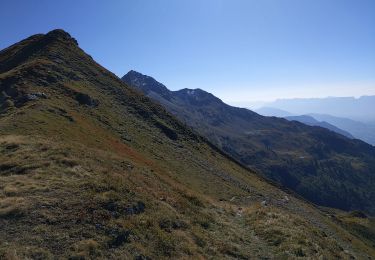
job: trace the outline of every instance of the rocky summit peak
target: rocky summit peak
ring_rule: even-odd
[[[144,75],[141,73],[134,70],[130,70],[127,74],[128,75],[132,75],[143,76],[147,76],[145,75]]]
[[[154,81],[154,79],[148,76],[138,72],[134,70],[131,70],[121,78],[126,79],[133,81],[146,81],[144,80]]]
[[[167,99],[170,99],[170,92],[164,85],[157,81],[153,78],[149,76],[145,75],[133,70],[132,70],[122,77],[122,81],[130,85],[139,89],[145,93],[154,92],[162,96]]]
[[[212,94],[203,90],[199,88],[193,89],[186,88],[176,91],[174,91],[175,95],[188,99],[201,100],[201,101],[218,103],[222,103],[222,101],[218,98]]]
[[[71,41],[78,45],[78,43],[75,38],[74,38],[68,33],[62,29],[56,29],[49,32],[44,36],[47,38],[52,39],[56,39],[66,41]]]
[[[203,90],[198,88],[194,89],[184,88],[185,89],[181,89],[180,91],[185,93],[189,95],[209,95],[211,94]]]

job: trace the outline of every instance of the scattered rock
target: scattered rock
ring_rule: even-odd
[[[54,62],[59,64],[63,63],[63,60],[59,59],[60,58],[57,58],[53,59]]]
[[[35,95],[33,94],[27,94],[24,96],[24,100],[27,101],[25,102],[35,100],[39,98]]]
[[[136,204],[130,205],[125,207],[122,205],[116,202],[107,202],[102,205],[103,208],[110,212],[111,215],[116,218],[126,215],[136,215],[140,214],[144,212],[146,207],[144,203],[142,201],[138,201]]]
[[[86,105],[92,107],[97,107],[99,105],[99,101],[90,97],[89,95],[82,93],[77,93],[75,97],[77,101],[78,101],[80,105]]]
[[[134,165],[129,162],[125,161],[122,162],[122,166],[125,170],[126,169],[130,171],[134,169]]]
[[[289,201],[289,197],[288,196],[284,196],[282,200],[283,202],[288,203]]]
[[[71,122],[75,122],[74,118],[73,117],[69,115],[65,115],[64,117]]]
[[[168,138],[174,141],[178,139],[178,135],[177,134],[173,129],[168,126],[167,126],[160,122],[156,121],[155,124],[155,126],[161,130]]]
[[[118,247],[126,243],[129,243],[129,237],[131,233],[130,231],[126,230],[111,230],[113,231],[109,234],[113,237],[112,238],[109,242],[109,246],[115,248],[113,247]]]
[[[38,99],[38,98],[47,99],[48,98],[46,94],[44,93],[36,92],[38,93],[34,93],[30,94],[32,97]]]
[[[177,219],[177,220],[164,219],[159,222],[159,227],[164,230],[168,232],[170,232],[175,229],[186,229],[188,226],[185,222]]]
[[[143,202],[139,201],[138,200],[137,204],[131,206],[126,208],[125,209],[124,211],[126,215],[131,215],[143,213],[145,210],[145,204]]]
[[[10,97],[5,91],[1,91],[0,94],[0,100],[5,100],[10,98]]]
[[[15,151],[16,150],[21,146],[18,144],[12,143],[10,143],[6,145],[5,148],[7,150]]]
[[[236,214],[237,216],[241,217],[243,213],[243,209],[241,208],[242,207],[238,208],[238,210]]]
[[[69,121],[71,122],[75,122],[74,118],[70,115],[68,113],[65,109],[59,108],[55,107],[57,108],[48,108],[47,111],[54,114],[61,116],[65,118]]]
[[[268,205],[266,200],[265,200],[261,202],[261,206],[266,207],[268,206],[266,205]]]
[[[46,94],[44,93],[36,92],[38,93],[29,93],[22,96],[19,100],[19,102],[21,105],[27,102],[36,100],[41,99],[46,99],[48,98]]]
[[[14,102],[12,100],[8,99],[4,101],[0,107],[0,109],[7,109],[13,107],[14,107]]]
[[[366,214],[361,211],[357,210],[353,211],[348,214],[352,217],[361,218],[368,218]]]
[[[122,140],[124,141],[131,142],[132,140],[130,136],[126,134],[123,134],[121,137]]]

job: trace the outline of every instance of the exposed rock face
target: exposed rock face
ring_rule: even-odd
[[[47,99],[47,95],[45,93],[41,93],[39,92],[37,93],[32,93],[24,95],[23,98],[26,102],[29,101],[40,99]]]
[[[3,90],[0,95],[0,106],[3,110],[4,109],[16,106],[16,107],[20,107],[24,105],[24,104],[28,102],[33,101],[40,99],[46,99],[48,98],[46,94],[44,93],[39,92],[35,93],[23,93],[16,90],[16,88],[9,88],[4,90]],[[9,93],[10,95],[6,94]]]
[[[127,82],[131,85],[138,86],[143,86],[142,90],[145,92],[149,93],[150,92],[154,92],[166,99],[170,100],[171,97],[170,92],[164,85],[156,81],[151,77],[142,74],[133,70],[132,70],[121,79],[125,82]]]
[[[51,31],[46,34],[44,38],[47,39],[52,40],[56,40],[56,39],[64,41],[68,41],[72,42],[76,45],[78,46],[78,43],[75,38],[71,37],[71,35],[63,30],[61,29],[56,29],[52,31]]]

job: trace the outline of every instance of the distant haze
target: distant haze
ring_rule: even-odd
[[[318,114],[326,114],[339,117],[348,118],[365,122],[375,122],[375,96],[363,96],[359,98],[349,97],[340,97],[318,98],[309,98],[287,99],[281,99],[265,104],[264,107],[269,107],[289,112],[296,115],[300,115],[313,113]]]

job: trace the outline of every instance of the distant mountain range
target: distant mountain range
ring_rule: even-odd
[[[295,116],[295,114],[289,112],[281,109],[270,107],[262,107],[258,109],[253,110],[257,113],[264,116],[269,116],[282,117]]]
[[[254,111],[261,115],[266,116],[271,116],[285,118],[288,120],[293,121],[298,121],[307,125],[314,126],[319,126],[330,130],[343,135],[347,137],[352,139],[354,138],[352,134],[351,134],[347,131],[343,130],[338,127],[323,120],[322,121],[316,120],[313,116],[309,115],[295,115],[287,111],[276,108],[268,107],[263,107],[256,110]],[[367,141],[360,138],[357,139],[362,139],[363,141]],[[362,124],[364,123],[359,123]]]
[[[363,96],[359,98],[349,97],[338,97],[316,98],[307,98],[285,99],[279,99],[264,106],[283,110],[296,115],[301,115],[313,113],[318,114],[328,114],[337,117],[348,118],[356,121],[360,121],[366,123],[371,123],[375,122],[375,96]]]
[[[375,169],[375,148],[359,140],[353,140],[322,127],[310,126],[297,122],[275,117],[265,117],[246,109],[229,106],[213,95],[200,89],[184,89],[177,91],[171,91],[151,77],[139,73],[131,70],[121,80],[141,91],[151,98],[158,102],[182,121],[196,130],[227,153],[245,165],[255,169],[264,175],[283,185],[292,189],[309,200],[321,205],[345,209],[360,209],[375,213],[375,177],[373,173]]]
[[[375,125],[370,123],[365,123],[345,118],[337,117],[325,114],[317,114],[313,113],[309,115],[315,118],[315,119],[327,122],[337,127],[350,133],[355,138],[360,139],[370,144],[375,145]]]
[[[272,116],[285,118],[289,120],[295,120],[304,123],[308,125],[312,125],[324,127],[331,130],[344,135],[350,138],[354,138],[359,139],[368,143],[375,146],[375,124],[362,122],[351,119],[324,114],[312,113],[312,112],[305,115],[297,115],[287,111],[278,108],[268,107],[263,107],[256,110],[255,111],[260,114],[266,116]]]
[[[324,121],[319,121],[314,118],[314,117],[307,115],[303,115],[299,116],[287,116],[283,118],[287,118],[285,119],[290,120],[298,121],[307,125],[314,126],[319,126],[330,130],[345,136],[352,139],[354,138],[350,133],[343,130],[331,124]]]

